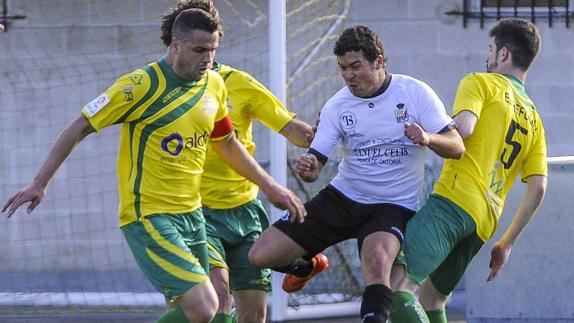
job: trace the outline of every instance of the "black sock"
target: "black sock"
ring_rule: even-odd
[[[364,290],[360,313],[361,317],[363,323],[384,323],[387,321],[391,307],[392,301],[392,290],[385,285],[379,284],[368,285]]]
[[[275,271],[293,275],[299,277],[306,277],[312,272],[313,268],[313,263],[302,258],[298,258],[287,266],[281,267],[271,268]]]

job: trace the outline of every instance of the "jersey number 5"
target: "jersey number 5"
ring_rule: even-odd
[[[520,143],[512,139],[513,138],[517,130],[524,135],[528,135],[528,130],[520,125],[514,120],[512,120],[509,126],[505,139],[505,143],[512,147],[509,156],[505,162],[505,156],[507,152],[507,148],[504,148],[500,158],[503,165],[505,169],[509,169],[518,155],[522,147]]]

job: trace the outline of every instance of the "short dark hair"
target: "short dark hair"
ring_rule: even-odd
[[[351,51],[362,51],[364,56],[369,62],[373,63],[380,54],[383,57],[385,64],[387,59],[384,55],[384,51],[382,42],[377,34],[369,28],[365,26],[357,25],[345,29],[339,37],[335,44],[334,53],[337,56],[342,56]]]
[[[530,66],[540,51],[541,41],[540,35],[537,27],[532,23],[526,20],[518,18],[505,18],[493,24],[489,32],[489,36],[494,38],[495,47],[498,52],[502,47],[506,47],[510,52],[512,56],[512,62],[513,66],[522,70],[526,71]]]
[[[205,11],[218,23],[217,30],[222,37],[223,35],[223,31],[219,22],[219,12],[215,7],[212,0],[181,0],[178,5],[170,9],[168,13],[162,16],[161,35],[161,39],[165,46],[169,46],[172,39],[172,30],[176,19],[182,11],[190,9],[199,9]],[[192,28],[196,29],[206,30],[203,28]]]

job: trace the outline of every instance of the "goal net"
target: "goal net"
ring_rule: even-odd
[[[25,17],[9,22],[7,34],[0,34],[0,152],[0,198],[4,201],[32,180],[61,130],[80,113],[80,108],[108,87],[118,77],[162,56],[166,52],[159,38],[160,15],[178,2],[171,0],[87,0],[43,1],[21,0],[1,4],[7,15]],[[19,311],[35,313],[57,309],[71,312],[123,310],[127,308],[155,311],[163,307],[163,297],[152,289],[138,269],[118,227],[116,169],[119,127],[111,127],[85,139],[61,167],[50,184],[45,200],[31,215],[21,211],[0,226],[0,311],[12,313]],[[335,38],[345,26],[351,0],[287,0],[287,106],[306,122],[314,123],[320,108],[342,85],[332,51]],[[269,84],[268,29],[268,5],[266,0],[214,0],[222,16],[225,34],[217,54],[217,61],[245,70],[265,84]],[[356,243],[351,241],[326,250],[331,263],[329,271],[321,275],[300,293],[290,296],[288,304],[294,307],[311,304],[335,303],[356,300],[362,289]],[[288,145],[289,186],[305,199],[312,196],[327,183],[336,171],[336,155],[326,166],[319,181],[311,185],[298,182],[292,170],[294,162],[303,150]],[[268,130],[257,124],[254,129],[258,150],[256,157],[264,166],[270,163]]]

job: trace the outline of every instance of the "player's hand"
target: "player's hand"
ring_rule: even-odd
[[[307,214],[304,206],[300,199],[290,190],[282,186],[275,184],[268,189],[264,190],[264,192],[269,202],[273,204],[276,207],[283,210],[288,210],[290,217],[290,221],[293,222],[297,221],[303,223],[304,219]]]
[[[0,26],[0,34],[2,31],[3,33],[5,29],[3,25],[1,23]]]
[[[494,245],[491,251],[491,257],[489,267],[492,270],[487,278],[487,281],[493,281],[497,277],[498,277],[507,262],[512,249],[512,245],[503,243],[499,241],[494,244]]]
[[[296,166],[296,171],[300,177],[307,181],[312,181],[316,179],[319,163],[315,155],[306,153],[301,156],[297,159]]]
[[[9,198],[2,208],[2,212],[8,211],[7,217],[10,218],[19,207],[23,204],[27,202],[31,202],[27,208],[27,213],[31,213],[36,207],[43,199],[46,192],[45,188],[41,187],[31,184],[16,194]]]
[[[410,139],[413,143],[423,146],[427,146],[428,145],[430,141],[430,137],[418,124],[414,123],[405,123],[404,128],[404,133],[406,137]]]

